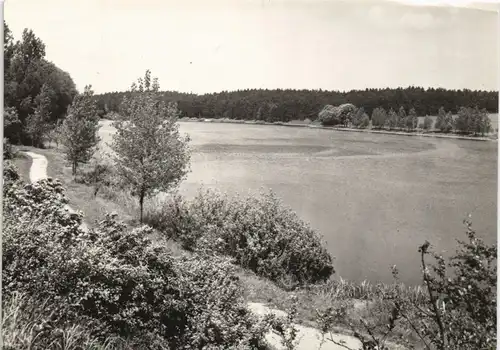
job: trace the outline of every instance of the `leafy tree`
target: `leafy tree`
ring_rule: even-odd
[[[454,122],[453,120],[453,116],[451,112],[448,112],[445,117],[444,120],[444,124],[441,129],[443,132],[448,133],[452,131]]]
[[[341,123],[340,119],[338,115],[337,107],[330,105],[325,105],[318,115],[318,119],[321,123],[323,125],[336,125]]]
[[[398,114],[391,108],[389,111],[388,116],[387,120],[386,118],[385,126],[390,130],[394,129],[398,124]]]
[[[379,129],[385,126],[387,118],[387,114],[384,108],[380,107],[378,107],[373,110],[372,117],[372,126],[375,128],[379,128]]]
[[[402,106],[401,106],[398,112],[398,128],[403,129],[407,126],[407,115],[404,107]]]
[[[32,30],[25,29],[21,40],[13,44],[13,38],[8,26],[4,32],[4,104],[16,109],[20,124],[13,130],[8,130],[9,136],[15,142],[27,142],[31,141],[26,128],[28,116],[33,115],[37,106],[37,97],[40,93],[44,85],[48,85],[51,91],[50,105],[48,109],[51,123],[63,117],[77,92],[75,85],[69,74],[60,69],[52,63],[45,60],[45,44],[36,36]]]
[[[483,136],[491,131],[491,121],[486,110],[484,109],[480,110],[476,107],[475,111],[475,115],[477,120],[475,124],[474,134],[479,134]]]
[[[17,112],[16,108],[12,107],[5,107],[3,117],[4,115],[4,136],[8,138],[12,142],[16,143],[20,142],[20,138],[21,138],[20,134],[22,129],[22,125]]]
[[[498,91],[492,91],[450,90],[414,87],[405,88],[353,90],[346,92],[319,90],[307,90],[277,89],[273,90],[255,89],[249,89],[200,95],[183,93],[172,91],[164,91],[160,93],[162,100],[166,102],[177,102],[182,117],[190,117],[217,118],[222,117],[234,119],[258,119],[265,120],[264,116],[267,104],[272,102],[278,106],[273,115],[273,120],[284,122],[294,119],[307,120],[315,120],[325,105],[339,106],[346,103],[351,103],[357,106],[363,106],[368,115],[372,115],[374,110],[379,107],[383,108],[387,111],[395,106],[403,106],[407,112],[413,107],[418,115],[437,115],[438,109],[442,106],[453,114],[457,113],[457,106],[470,106],[477,105],[481,108],[485,108],[491,113],[496,113],[498,109]],[[129,96],[131,92],[114,92],[100,95],[96,98],[102,100],[101,106],[106,106],[107,111],[120,112],[120,104],[124,96]]]
[[[469,131],[472,118],[471,112],[470,108],[462,107],[458,110],[458,115],[455,121],[455,127],[458,132],[464,133],[468,133]]]
[[[179,184],[187,173],[190,157],[188,149],[188,137],[181,137],[177,123],[179,112],[176,105],[171,103],[167,104],[159,99],[159,87],[157,79],[151,80],[150,70],[147,70],[144,79],[139,79],[137,84],[132,84],[130,97],[124,99],[122,107],[123,115],[113,124],[117,130],[113,137],[112,149],[116,152],[114,158],[118,175],[130,185],[133,195],[138,197],[140,208],[140,221],[143,222],[144,199],[159,191],[167,191]]]
[[[51,91],[47,84],[44,84],[40,93],[35,100],[36,105],[34,114],[28,116],[26,130],[31,139],[33,146],[38,147],[42,147],[43,145],[44,138],[50,130],[50,111],[51,95]]]
[[[406,124],[409,130],[413,130],[417,128],[418,124],[418,117],[414,108],[411,108],[409,112],[407,120],[407,124]]]
[[[10,29],[5,21],[4,22],[4,72],[5,72],[9,70],[10,62],[11,59],[14,51],[14,38]]]
[[[84,93],[77,96],[71,105],[68,109],[68,115],[61,127],[61,142],[64,147],[64,151],[66,156],[66,160],[71,164],[73,176],[76,176],[78,165],[81,163],[87,163],[92,157],[97,148],[98,143],[100,139],[97,133],[99,128],[99,118],[97,111],[95,100],[93,98],[93,92],[90,85],[85,87]]]
[[[427,131],[429,131],[432,127],[433,119],[428,116],[427,115],[424,119],[423,125],[423,129]]]
[[[444,108],[442,107],[440,107],[436,121],[435,128],[441,131],[443,131],[445,130],[447,126],[446,121],[446,112]]]

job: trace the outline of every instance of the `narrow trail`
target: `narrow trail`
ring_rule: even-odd
[[[47,172],[48,162],[47,158],[43,155],[37,153],[31,152],[23,152],[27,155],[32,159],[32,165],[31,163],[29,178],[32,183],[48,178]],[[72,213],[76,212],[68,205],[65,205],[65,209],[69,212]],[[87,226],[83,221],[81,226],[84,231],[89,231]]]
[[[314,328],[304,326],[295,324],[297,331],[297,343],[296,350],[345,350],[346,347],[337,345],[329,341],[322,341],[322,337],[320,331]],[[32,152],[25,152],[32,160],[32,164],[30,170],[30,181],[34,183],[40,180],[48,178],[47,173],[48,161],[46,157],[40,154]],[[287,314],[281,310],[271,309],[261,303],[248,303],[248,307],[257,317],[262,317],[270,313],[283,317]],[[355,338],[347,335],[337,334],[330,334],[336,342],[343,342],[348,347],[352,349],[360,349],[361,343]],[[271,332],[266,335],[266,339],[271,346],[277,350],[287,349],[281,343],[281,337]],[[82,227],[85,231],[89,231],[87,225],[82,222]],[[66,209],[70,212],[75,212],[67,204]]]

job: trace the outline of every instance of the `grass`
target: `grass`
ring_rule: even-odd
[[[348,318],[344,324],[339,324],[337,330],[340,334],[351,334],[347,327],[348,320],[360,318],[368,320],[377,318],[372,312],[382,301],[382,295],[396,289],[415,300],[419,300],[424,294],[420,287],[413,288],[395,284],[391,285],[383,284],[374,285],[368,282],[358,283],[349,282],[340,278],[330,280],[322,284],[289,292],[282,289],[269,280],[262,278],[247,270],[237,267],[237,273],[242,283],[244,291],[244,298],[246,302],[259,302],[280,310],[285,310],[289,308],[292,295],[297,298],[297,323],[316,328],[317,310],[322,311],[329,307],[335,308],[342,304],[347,302],[349,306]],[[37,149],[30,147],[23,147],[18,150],[31,151],[42,154],[48,158],[48,176],[60,180],[64,186],[72,208],[83,211],[85,221],[90,228],[98,220],[102,219],[105,213],[115,212],[124,221],[128,224],[134,226],[138,225],[138,209],[135,199],[126,193],[108,188],[103,189],[94,197],[92,187],[84,184],[77,183],[73,180],[70,167],[66,165],[63,155],[60,150],[55,148],[45,149]],[[161,239],[174,256],[189,254],[174,241]],[[24,177],[29,173],[30,160],[22,157],[18,161],[22,166],[22,173]],[[399,333],[391,340],[396,341]]]
[[[122,220],[128,224],[137,224],[136,216],[137,206],[134,200],[131,196],[124,192],[114,193],[108,189],[104,196],[99,194],[94,198],[93,189],[86,185],[74,182],[71,172],[71,168],[67,166],[61,151],[55,148],[41,149],[23,146],[17,149],[21,151],[32,151],[43,155],[47,158],[49,166],[47,170],[48,176],[61,181],[66,190],[66,194],[69,200],[69,204],[73,209],[83,211],[86,224],[91,228],[95,224],[96,220],[101,220],[106,213],[111,213],[116,212]]]
[[[29,173],[30,175],[30,170],[32,162],[32,159],[24,153],[16,152],[12,161],[18,169],[22,180],[25,182],[29,182],[30,180]]]
[[[87,350],[129,350],[134,349],[133,345],[122,339],[117,337],[113,337],[100,341],[91,335],[84,325],[74,324],[63,327],[48,327],[49,321],[49,316],[44,309],[46,304],[19,294],[15,294],[12,296],[2,300],[2,348],[7,350],[22,349],[42,349]]]

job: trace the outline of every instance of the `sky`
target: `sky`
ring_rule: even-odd
[[[206,93],[251,88],[279,88],[341,90],[415,86],[463,89],[498,90],[499,72],[499,45],[498,5],[446,0],[440,2],[425,0],[399,1],[363,0],[83,0],[7,0],[4,4],[4,18],[13,32],[15,39],[20,39],[23,28],[31,28],[46,45],[46,58],[70,74],[80,91],[89,83],[96,93],[125,90],[149,68],[159,80],[161,89],[198,93]]]

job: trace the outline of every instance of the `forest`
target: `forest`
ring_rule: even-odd
[[[391,109],[398,110],[402,107],[407,111],[413,108],[418,116],[437,115],[441,107],[454,114],[458,113],[460,107],[477,107],[481,109],[485,109],[490,113],[498,113],[498,92],[490,91],[454,90],[414,87],[392,89],[375,89],[355,90],[347,92],[316,90],[307,90],[277,89],[273,90],[253,89],[199,95],[172,91],[161,91],[162,99],[166,102],[177,102],[182,117],[193,118],[222,118],[246,120],[260,120],[268,122],[288,122],[294,120],[317,119],[319,113],[326,104],[336,106],[347,103],[360,107],[370,116],[375,108]],[[110,112],[120,112],[120,104],[127,92],[111,92],[98,95],[96,97],[100,115],[102,116]]]

